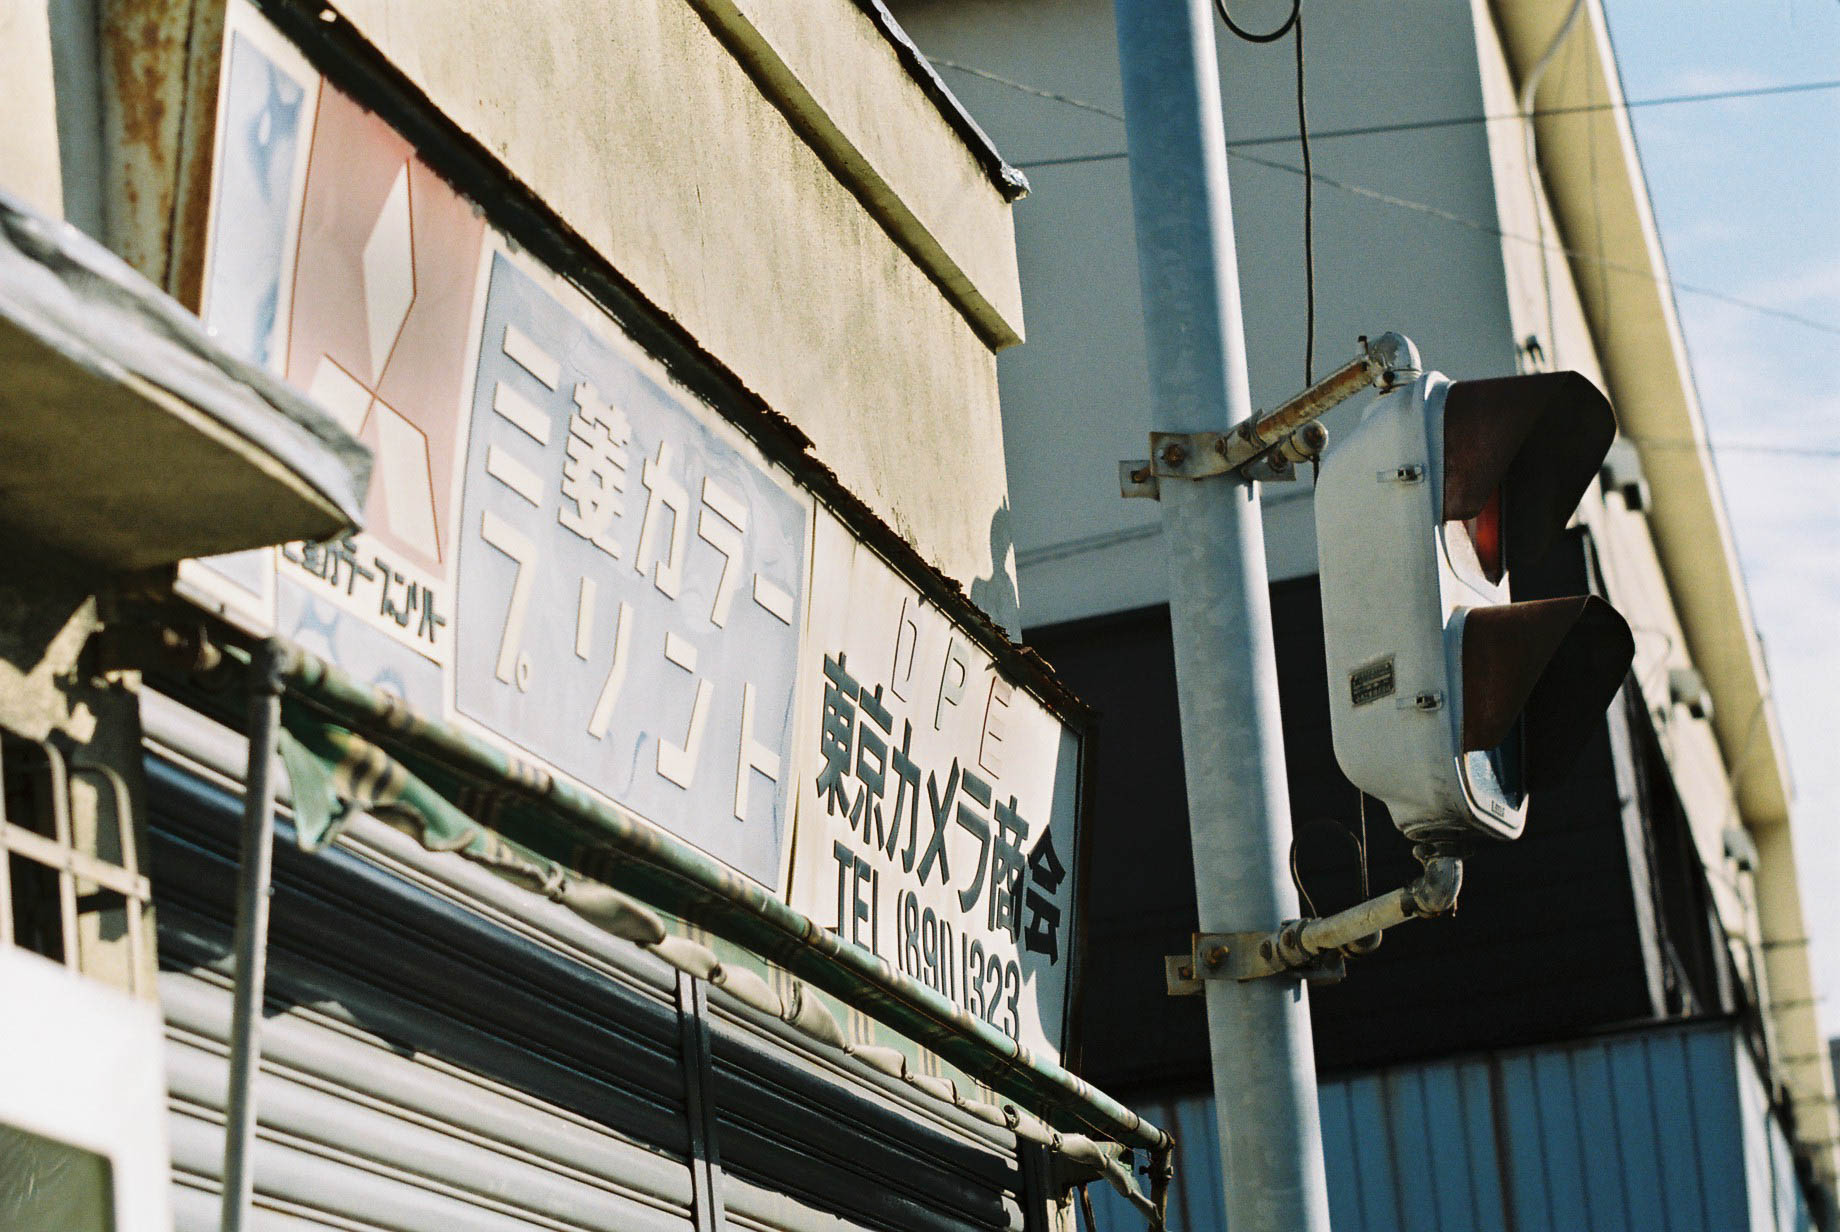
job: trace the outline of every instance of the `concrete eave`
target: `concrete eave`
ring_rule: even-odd
[[[369,451],[297,394],[216,346],[192,316],[90,238],[0,192],[0,445],[0,532],[8,541],[113,573],[152,569],[190,558],[330,535],[359,524],[370,468]]]
[[[1023,340],[1022,308],[1009,205],[1027,192],[1027,179],[1001,157],[879,0],[788,5],[771,0],[687,0],[827,167],[955,306],[993,351]]]
[[[1624,436],[1636,449],[1653,494],[1650,528],[1694,664],[1705,679],[1714,702],[1714,730],[1743,820],[1754,828],[1787,823],[1791,796],[1786,758],[1764,663],[1712,459],[1632,130],[1622,102],[1622,91],[1600,3],[1587,0],[1584,15],[1540,85],[1539,110],[1596,107],[1536,119],[1540,169]],[[1516,80],[1523,80],[1567,17],[1571,0],[1492,0],[1495,21]]]
[[[639,9],[664,18],[674,8],[693,13],[807,147],[992,351],[1023,340],[1022,301],[1010,209],[1027,180],[1002,158],[877,0],[650,0]],[[277,20],[293,12],[345,22],[420,88],[446,115],[503,159],[539,195],[567,218],[580,213],[563,185],[531,169],[542,162],[520,137],[507,136],[503,100],[477,98],[445,75],[484,26],[488,5],[456,4],[439,16],[410,0],[338,0],[334,5],[292,0],[256,0]],[[611,66],[591,80],[540,84],[527,89],[521,105],[588,111],[599,90],[617,88],[621,75]],[[557,11],[548,36],[585,43],[604,37],[607,14],[589,6]],[[554,139],[569,139],[563,123]]]
[[[853,0],[894,49],[904,67],[960,136],[1005,200],[1014,201],[1026,196],[1030,187],[1027,176],[1003,157],[993,141],[935,70],[924,54],[909,37],[882,0]]]

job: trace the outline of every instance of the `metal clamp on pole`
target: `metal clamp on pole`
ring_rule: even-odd
[[[1318,458],[1328,443],[1328,433],[1317,420],[1340,403],[1370,386],[1385,392],[1420,375],[1420,361],[1415,345],[1405,336],[1390,331],[1371,341],[1363,335],[1358,355],[1267,415],[1256,415],[1229,432],[1150,433],[1151,458],[1120,462],[1121,495],[1158,499],[1161,479],[1197,479],[1233,473],[1249,481],[1289,481],[1295,479],[1295,465]]]
[[[1207,979],[1251,980],[1292,973],[1315,982],[1335,982],[1344,976],[1344,956],[1370,953],[1385,930],[1411,919],[1444,916],[1454,909],[1462,882],[1462,860],[1452,854],[1427,854],[1422,875],[1407,886],[1373,898],[1331,916],[1288,921],[1275,931],[1193,935],[1190,953],[1165,958],[1168,995],[1200,994]]]

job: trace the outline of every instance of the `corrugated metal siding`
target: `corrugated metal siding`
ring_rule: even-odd
[[[1793,1156],[1786,1137],[1767,1114],[1767,1092],[1751,1067],[1740,1066],[1740,1091],[1744,1116],[1745,1167],[1753,1228],[1800,1228],[1813,1226],[1795,1177]]]
[[[1319,1093],[1332,1222],[1338,1232],[1801,1232],[1814,1228],[1799,1192],[1785,1138],[1768,1111],[1764,1090],[1732,1027],[1717,1024],[1651,1030],[1636,1034],[1410,1066],[1325,1082]],[[1181,1143],[1170,1201],[1170,1232],[1217,1232],[1224,1227],[1216,1129],[1211,1098],[1199,1096],[1138,1104],[1173,1127]],[[1092,1189],[1101,1232],[1141,1229],[1145,1221],[1114,1195]]]

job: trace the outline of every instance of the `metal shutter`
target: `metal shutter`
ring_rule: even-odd
[[[688,1228],[694,1223],[689,1098],[673,969],[455,855],[432,853],[382,822],[358,817],[332,849],[311,857],[278,842],[255,1166],[258,1227],[436,1229]],[[701,1080],[723,1222],[747,1230],[876,1229],[930,1231],[1023,1228],[1015,1138],[812,1041],[712,989],[695,1023],[707,1032]],[[151,691],[146,697],[154,880],[162,960],[161,997],[167,1021],[177,1230],[216,1228],[230,1001],[229,953],[242,739]]]
[[[984,1229],[1022,1230],[1022,1181],[1014,1136],[922,1096],[843,1057],[836,1063],[777,1022],[720,996],[719,990],[711,996],[712,1107],[726,1202],[731,1213],[742,1205],[739,1194],[771,1192],[794,1204],[873,1227],[932,1232]],[[789,1229],[831,1225],[819,1222],[778,1222],[764,1205],[760,1228]]]
[[[513,1229],[681,1229],[691,1227],[692,1192],[677,1015],[661,991],[592,971],[340,849],[309,857],[282,843],[278,847],[255,1168],[258,1209],[273,1227],[380,1228],[436,1232]],[[159,759],[149,759],[154,875],[162,957],[161,997],[168,1028],[176,1227],[216,1228],[231,995],[228,980],[236,800],[231,794]]]

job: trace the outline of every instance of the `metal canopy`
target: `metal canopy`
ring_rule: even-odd
[[[371,466],[369,451],[298,393],[216,345],[193,316],[92,239],[0,192],[0,494],[0,533],[85,564],[115,570],[143,570],[190,558],[327,535],[359,523]]]
[[[358,683],[309,652],[272,641],[264,653],[289,700],[284,719],[301,752],[322,761],[321,788],[348,800],[357,784],[386,785],[393,805],[424,797],[416,812],[428,823],[450,807],[486,825],[531,855],[577,868],[587,863],[604,883],[647,904],[696,921],[713,933],[767,959],[922,1044],[1055,1127],[1163,1154],[1172,1144],[1167,1133],[1048,1059],[1031,1055],[1027,1049],[867,952],[844,943],[764,890],[661,831],[511,755],[445,724],[420,716],[401,700]],[[296,773],[295,795],[311,785]]]

